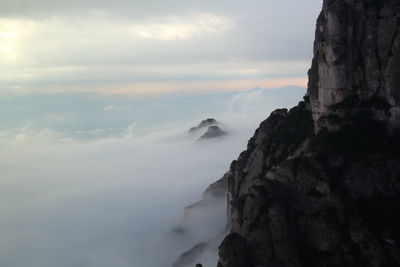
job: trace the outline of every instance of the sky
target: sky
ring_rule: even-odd
[[[139,1],[117,0],[113,1],[95,0],[0,0],[0,94],[25,93],[54,93],[78,91],[114,94],[132,94],[167,93],[177,91],[191,91],[197,93],[248,89],[257,86],[272,88],[290,85],[306,86],[306,74],[310,65],[315,21],[322,4],[321,0],[276,1],[268,0],[253,0],[246,2],[235,0],[184,0],[155,0]]]
[[[289,108],[297,104],[305,93],[307,80],[306,73],[311,64],[315,22],[322,4],[322,0],[250,0],[246,2],[234,0],[145,0],[0,0],[0,266],[15,267],[150,267],[171,266],[181,253],[226,227],[225,201],[216,204],[213,216],[196,214],[211,220],[201,225],[192,225],[185,235],[178,237],[171,232],[182,220],[184,208],[198,200],[207,186],[221,177],[229,168],[231,162],[243,151],[258,125],[276,108]],[[201,142],[186,132],[205,118],[216,118],[227,135],[223,138]],[[214,248],[203,257],[213,267],[218,252]]]

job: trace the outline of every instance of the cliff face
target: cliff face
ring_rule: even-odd
[[[308,94],[298,106],[290,110],[276,110],[262,123],[249,143],[247,148],[232,165],[226,176],[228,180],[229,215],[231,231],[219,247],[219,267],[294,266],[400,266],[400,137],[399,130],[400,74],[400,41],[399,36],[400,2],[392,0],[324,0],[322,13],[318,19],[313,63],[310,72]]]
[[[314,120],[318,121],[321,116],[329,114],[329,107],[340,102],[349,97],[362,101],[382,99],[388,104],[390,116],[385,116],[380,119],[388,119],[387,123],[393,127],[400,127],[400,90],[400,56],[399,52],[400,46],[400,2],[396,0],[324,0],[323,9],[317,21],[316,34],[314,46],[314,57],[311,69],[309,73],[309,93]]]

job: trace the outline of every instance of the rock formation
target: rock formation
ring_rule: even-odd
[[[318,19],[312,67],[309,73],[309,86],[307,95],[299,105],[289,110],[283,109],[274,111],[260,126],[250,140],[247,148],[231,166],[226,176],[228,183],[230,233],[220,245],[218,267],[315,267],[354,266],[367,267],[400,266],[400,135],[399,131],[400,73],[400,0],[324,0],[322,12]]]
[[[221,137],[227,134],[227,132],[221,129],[221,127],[220,123],[216,120],[212,118],[208,118],[200,122],[198,126],[190,128],[188,132],[189,135],[194,136],[199,140],[204,140],[211,139],[219,137]]]
[[[217,251],[219,244],[227,233],[226,220],[226,216],[222,215],[226,213],[227,205],[227,193],[228,189],[227,182],[227,176],[224,176],[214,183],[208,186],[203,195],[201,200],[185,208],[184,216],[180,225],[175,229],[174,233],[181,235],[185,235],[195,241],[194,245],[186,251],[181,254],[176,260],[172,267],[193,267],[196,263],[200,262],[204,264],[208,263],[207,267],[218,259]]]
[[[227,133],[220,128],[221,127],[214,125],[216,126],[209,126],[207,130],[199,139],[199,140],[203,140],[213,138],[220,137],[226,134]]]
[[[390,116],[381,116],[381,114],[375,114],[377,118],[387,120],[387,123],[393,127],[400,127],[400,72],[400,2],[396,0],[324,0],[323,9],[317,21],[314,48],[314,57],[309,74],[308,94],[310,98],[313,117],[317,124],[320,117],[329,114],[332,105],[342,102],[350,97],[355,101],[364,102],[382,100],[387,104],[387,112]]]
[[[219,122],[216,120],[212,118],[207,118],[209,119],[202,120],[199,124],[199,125],[195,127],[191,127],[189,130],[189,134],[192,134],[209,127],[210,126],[219,125]]]

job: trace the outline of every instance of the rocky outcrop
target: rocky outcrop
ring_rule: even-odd
[[[213,138],[220,137],[226,134],[226,132],[222,130],[219,126],[209,126],[207,130],[199,139],[199,140],[203,140]]]
[[[330,107],[350,97],[360,102],[377,101],[383,101],[388,104],[387,115],[376,114],[378,118],[384,120],[392,127],[400,127],[400,63],[400,2],[396,0],[324,0],[323,9],[317,21],[316,36],[314,46],[314,57],[309,75],[308,95],[310,96],[312,112],[318,131],[320,128],[318,124],[319,118],[330,113]]]
[[[298,106],[289,111],[277,110],[262,124],[248,144],[248,149],[239,156],[238,160],[233,162],[228,177],[229,190],[231,234],[227,236],[220,246],[220,267],[287,266],[400,266],[400,261],[400,188],[400,173],[399,134],[390,133],[382,122],[374,120],[370,114],[361,112],[348,119],[349,124],[337,131],[330,132],[324,129],[315,135],[309,103],[303,102]]]
[[[192,134],[197,132],[206,128],[206,129],[210,126],[220,125],[218,124],[220,123],[216,120],[212,118],[207,118],[209,119],[202,120],[199,124],[199,125],[195,127],[191,127],[189,130],[189,134]]]
[[[227,134],[227,132],[221,129],[221,123],[211,117],[200,122],[198,126],[190,128],[188,132],[189,135],[196,138],[196,139],[201,141],[221,137]]]
[[[247,148],[231,166],[227,175],[228,189],[230,232],[220,245],[218,267],[315,267],[354,266],[367,267],[400,266],[400,134],[399,130],[400,72],[399,36],[400,2],[395,0],[325,0],[317,24],[315,47],[307,97],[290,111],[283,109],[274,111],[260,126],[250,140]]]
[[[201,200],[185,208],[184,216],[179,226],[174,229],[175,233],[193,240],[194,242],[193,246],[186,251],[182,252],[173,265],[173,267],[192,267],[199,262],[210,265],[214,264],[217,260],[217,254],[218,246],[227,232],[226,210],[227,208],[227,193],[228,189],[227,182],[227,174],[220,179],[207,187],[203,195]]]

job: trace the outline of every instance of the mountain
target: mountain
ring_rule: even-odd
[[[262,123],[248,143],[248,147],[231,165],[230,169],[224,177],[228,185],[228,217],[230,233],[226,236],[219,247],[218,267],[254,267],[269,266],[273,267],[366,266],[400,266],[400,107],[400,2],[396,0],[324,0],[322,11],[317,21],[314,48],[314,57],[309,74],[309,83],[307,95],[297,106],[289,110],[283,109],[276,110]]]
[[[225,135],[227,135],[227,132],[221,128],[221,123],[215,119],[213,118],[208,118],[206,119],[201,121],[198,125],[199,126],[192,127],[189,129],[188,134],[195,137],[200,141],[205,140],[219,138]]]
[[[200,137],[200,140],[204,140],[207,139],[220,137],[227,134],[227,133],[220,128],[220,126],[214,125],[216,126],[212,126],[208,127],[207,131]]]
[[[212,118],[208,118],[206,119],[201,121],[198,126],[194,127],[191,127],[189,130],[189,134],[194,133],[203,129],[210,126],[218,125],[220,124],[216,119]]]

